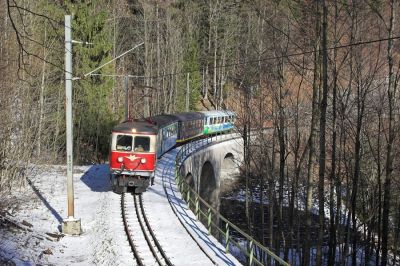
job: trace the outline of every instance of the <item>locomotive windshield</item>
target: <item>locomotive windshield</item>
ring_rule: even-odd
[[[143,152],[149,152],[150,150],[150,139],[151,138],[147,137],[136,136],[135,138],[134,147],[134,151]]]
[[[126,135],[117,135],[116,150],[121,151],[131,151],[132,149],[132,140],[133,140],[132,136]]]

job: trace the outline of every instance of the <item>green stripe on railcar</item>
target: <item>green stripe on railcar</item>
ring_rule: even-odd
[[[207,125],[206,123],[204,126],[204,135],[208,135],[213,134],[224,132],[232,129],[233,128],[233,124],[230,122],[226,123],[218,124]]]

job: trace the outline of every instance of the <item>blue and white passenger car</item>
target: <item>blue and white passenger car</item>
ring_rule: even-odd
[[[204,127],[203,134],[206,135],[210,135],[214,134],[227,132],[233,129],[234,123],[236,118],[236,114],[235,113],[231,111],[221,110],[217,110],[213,111],[204,111],[200,112],[205,115],[204,122]]]

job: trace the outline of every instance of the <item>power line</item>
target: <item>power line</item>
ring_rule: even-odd
[[[124,77],[131,78],[146,78],[146,76],[142,75],[132,75],[128,74],[130,75],[118,74],[106,74],[92,73],[94,74],[89,74],[89,76],[93,76],[110,77],[121,77],[126,78]]]
[[[144,44],[144,42],[142,42],[136,45],[132,48],[119,55],[111,60],[105,63],[91,71],[85,74],[84,73],[84,77],[86,77],[92,74],[103,67],[120,58],[137,48]]]
[[[363,41],[342,45],[331,47],[324,49],[320,49],[301,52],[296,52],[288,54],[277,56],[270,57],[259,59],[245,61],[237,63],[227,64],[214,67],[210,67],[210,69],[215,69],[226,68],[244,65],[263,62],[266,61],[281,59],[298,56],[310,54],[317,52],[329,51],[357,46],[370,44],[392,40],[400,39],[400,36],[395,36],[393,37],[383,38],[371,40]],[[170,77],[178,75],[182,75],[190,73],[195,73],[204,71],[204,69],[196,69],[196,70],[176,72],[155,76],[144,76],[132,75],[110,74],[90,74],[92,75],[108,77],[121,77],[136,78],[153,79],[166,77],[170,76]]]

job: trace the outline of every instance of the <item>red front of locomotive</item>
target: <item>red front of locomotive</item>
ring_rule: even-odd
[[[153,172],[155,169],[156,157],[155,153],[146,153],[132,152],[112,151],[110,158],[110,168],[114,171],[127,170],[125,171],[148,172]]]
[[[110,167],[111,179],[114,191],[118,193],[126,192],[129,187],[133,188],[134,192],[139,193],[145,191],[154,176],[156,161],[156,130],[152,124],[145,122],[126,122],[114,128],[111,138],[111,148],[109,161]]]

